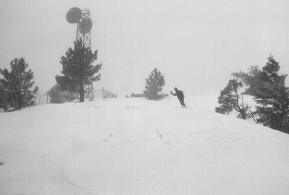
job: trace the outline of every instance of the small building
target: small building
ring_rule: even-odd
[[[43,95],[40,95],[36,101],[36,103],[40,105],[40,104],[59,103],[70,102],[79,99],[78,94],[72,93],[74,92],[65,91],[61,91],[57,82],[56,84]],[[95,89],[89,94],[85,98],[85,99],[90,100],[101,98],[101,99],[108,98],[117,98],[117,95],[103,88],[101,89]]]
[[[57,82],[50,90],[45,93],[50,97],[50,103],[60,103],[69,102],[74,100],[78,98],[76,94],[72,92],[66,91],[61,91]]]

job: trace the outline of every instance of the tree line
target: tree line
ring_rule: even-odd
[[[246,73],[241,71],[232,73],[233,78],[228,81],[227,85],[220,93],[218,100],[219,106],[215,108],[216,113],[229,114],[234,110],[238,113],[238,117],[243,119],[252,118],[258,123],[283,132],[289,133],[289,89],[285,86],[285,82],[287,75],[278,73],[280,69],[279,61],[278,63],[270,53],[266,65],[260,69],[258,66],[251,66]],[[84,102],[85,95],[91,91],[91,87],[92,82],[100,80],[101,74],[97,74],[101,68],[103,64],[93,65],[93,62],[97,60],[97,50],[93,52],[89,47],[83,47],[82,40],[74,42],[74,48],[69,48],[65,55],[61,57],[62,71],[62,75],[57,75],[55,78],[58,84],[59,90],[72,92],[78,95],[80,102]],[[17,110],[34,105],[36,96],[39,90],[39,87],[33,87],[34,83],[32,80],[34,77],[32,70],[28,69],[28,65],[23,58],[18,59],[16,58],[10,62],[11,71],[4,69],[0,69],[3,78],[0,79],[0,108],[6,111]],[[165,94],[161,94],[162,88],[165,84],[164,76],[155,68],[146,80],[145,89],[142,96],[149,100],[159,100],[165,97]],[[243,104],[243,94],[252,96],[257,105],[252,109],[248,104]]]
[[[74,48],[69,48],[65,56],[61,57],[60,63],[62,64],[63,70],[60,72],[64,75],[56,76],[56,80],[59,85],[59,89],[62,91],[69,91],[80,95],[80,102],[84,102],[84,96],[91,92],[91,87],[92,82],[100,80],[101,74],[94,76],[97,72],[98,73],[102,66],[102,64],[98,65],[91,65],[97,58],[97,51],[92,52],[89,47],[82,47],[82,41],[81,39],[74,43]],[[161,99],[165,96],[159,93],[162,91],[162,88],[165,84],[164,76],[155,68],[146,80],[146,84],[145,89],[143,92],[143,96],[147,99],[152,100],[157,100]]]
[[[260,69],[258,66],[251,66],[248,70],[248,72],[244,72],[240,71],[231,73],[233,78],[229,80],[226,87],[220,92],[220,96],[218,98],[218,102],[220,106],[215,108],[216,113],[229,114],[234,110],[238,113],[238,117],[244,119],[253,118],[256,123],[284,132],[289,133],[289,88],[285,87],[285,82],[287,75],[279,73],[280,68],[279,61],[278,63],[270,53],[266,65]],[[247,104],[243,104],[243,94],[253,96],[256,105],[253,109]]]
[[[55,77],[57,84],[57,89],[63,92],[70,92],[75,99],[79,99],[80,102],[84,102],[85,97],[93,90],[91,86],[92,83],[100,80],[102,74],[96,74],[100,71],[102,64],[93,65],[93,62],[97,60],[97,50],[93,51],[88,47],[84,47],[81,39],[74,42],[74,47],[67,50],[64,56],[62,56],[60,62],[62,65],[62,75],[58,75]],[[18,59],[16,58],[10,62],[10,66],[11,70],[5,69],[4,70],[0,69],[3,78],[0,78],[0,109],[7,111],[19,110],[26,107],[34,105],[39,88],[37,87],[33,87],[34,83],[32,80],[34,77],[32,70],[28,69],[28,65],[23,58]],[[146,81],[147,85],[145,87],[144,96],[147,99],[157,100],[163,98],[163,94],[159,94],[162,90],[162,88],[165,84],[163,75],[155,68]]]
[[[74,93],[76,98],[80,99],[80,103],[84,101],[85,94],[89,93],[92,89],[90,88],[92,82],[100,80],[100,74],[96,75],[101,68],[102,64],[98,65],[91,64],[97,59],[97,50],[93,52],[89,47],[84,47],[81,40],[74,42],[74,49],[69,48],[65,55],[61,57],[62,71],[60,72],[64,75],[57,75],[55,78],[58,85],[58,89],[62,91],[69,91]],[[40,88],[36,87],[32,88],[34,84],[32,80],[34,77],[32,70],[28,69],[28,65],[23,58],[18,59],[16,58],[10,62],[10,66],[11,70],[5,69],[4,70],[0,69],[3,78],[0,79],[0,109],[7,111],[19,110],[23,108],[35,105],[35,99]]]

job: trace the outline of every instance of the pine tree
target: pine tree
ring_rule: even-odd
[[[256,109],[256,113],[258,117],[257,122],[262,124],[271,128],[289,133],[289,120],[288,116],[289,110],[289,102],[288,91],[285,86],[285,80],[288,75],[279,75],[278,73],[280,68],[279,63],[275,60],[271,54],[268,58],[268,62],[266,64],[262,69],[259,76],[263,83],[262,87],[259,88],[256,95],[255,100],[257,104]]]
[[[165,85],[165,81],[163,76],[160,71],[157,71],[156,67],[150,74],[148,79],[146,79],[146,84],[145,89],[147,89],[143,92],[146,99],[153,100],[158,100],[160,97],[159,98],[158,93],[162,91],[162,87]]]
[[[14,60],[10,62],[11,72],[6,69],[0,69],[0,73],[2,74],[4,78],[0,80],[0,89],[1,93],[0,102],[0,108],[7,110],[11,108],[17,109],[21,109],[29,106],[34,105],[35,101],[34,100],[38,91],[38,87],[35,87],[31,92],[30,88],[35,84],[31,81],[34,77],[31,69],[27,70],[28,66],[25,62],[24,58],[19,59],[15,58]]]
[[[255,96],[257,92],[258,88],[260,88],[262,85],[262,81],[259,77],[259,75],[260,71],[258,66],[252,66],[247,70],[250,72],[246,73],[245,73],[241,71],[233,73],[232,74],[233,77],[237,79],[237,80],[242,82],[245,86],[247,86],[249,87],[245,89],[244,94],[249,95]]]
[[[101,74],[94,76],[101,68],[102,64],[98,65],[91,65],[97,58],[97,50],[93,53],[89,47],[84,47],[81,39],[74,43],[74,49],[70,48],[68,50],[66,53],[66,56],[62,56],[60,62],[63,66],[63,70],[60,72],[65,76],[56,76],[56,80],[59,85],[61,90],[64,91],[66,90],[80,95],[80,102],[84,102],[85,93],[86,95],[92,89],[89,87],[92,83],[92,82],[100,80]]]
[[[217,113],[228,114],[232,112],[234,108],[239,114],[238,115],[239,118],[247,119],[247,114],[248,106],[244,106],[240,101],[242,100],[239,93],[238,92],[241,87],[243,87],[243,86],[242,82],[239,82],[235,79],[230,79],[226,87],[222,90],[220,95],[218,98],[218,102],[220,105],[220,107],[216,107],[215,110]]]

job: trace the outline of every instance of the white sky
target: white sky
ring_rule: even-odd
[[[62,66],[59,61],[69,47],[72,47],[76,32],[76,24],[69,24],[66,20],[66,12],[73,7],[86,8],[90,10],[93,23],[92,30],[92,50],[98,50],[98,57],[97,64],[102,63],[103,67],[100,72],[102,76],[101,80],[95,84],[95,88],[103,87],[117,93],[121,96],[133,93],[142,93],[146,84],[145,80],[155,67],[164,75],[166,85],[162,91],[167,92],[177,87],[187,93],[217,93],[224,88],[231,77],[231,73],[240,70],[246,71],[251,65],[264,66],[270,53],[280,62],[281,73],[289,74],[289,4],[287,0],[229,0],[193,0],[91,0],[36,0],[0,0],[0,68],[10,68],[10,62],[15,58],[24,57],[35,76],[35,84],[40,87],[42,95],[56,83],[55,76],[61,74]],[[289,82],[287,78],[287,87]]]

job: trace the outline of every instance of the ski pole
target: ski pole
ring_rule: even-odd
[[[195,104],[194,102],[187,97],[185,96],[188,100]]]
[[[169,100],[170,96],[170,94],[166,103],[166,106]]]

